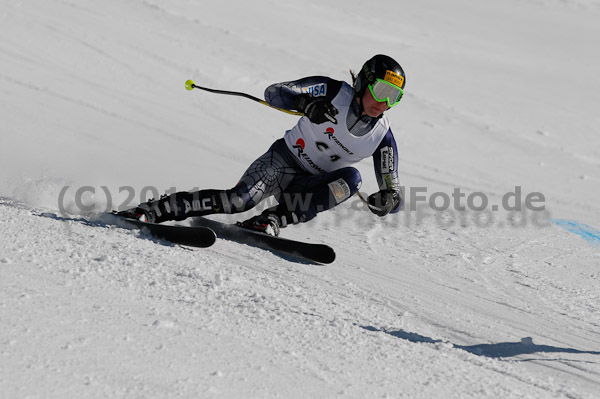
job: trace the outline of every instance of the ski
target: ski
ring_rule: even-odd
[[[203,227],[209,228],[216,233],[217,237],[228,240],[237,242],[280,253],[310,261],[326,264],[332,263],[336,256],[335,252],[330,246],[323,244],[310,243],[272,236],[264,233],[256,232],[243,228],[234,224],[224,223],[200,217],[193,219],[193,225]]]
[[[102,215],[101,220],[106,223],[126,228],[136,228],[159,240],[164,240],[174,244],[204,248],[209,247],[215,243],[216,239],[216,235],[214,231],[207,227],[199,226],[189,227],[191,226],[167,225],[144,222],[134,219],[128,218],[111,213]]]
[[[262,233],[249,230],[233,224],[224,223],[204,218],[193,218],[192,226],[168,225],[144,222],[118,215],[114,213],[103,213],[91,220],[84,218],[70,218],[51,213],[41,213],[40,216],[62,221],[81,222],[88,225],[97,226],[113,225],[118,227],[130,229],[138,229],[154,238],[176,244],[204,248],[209,247],[215,243],[216,237],[249,245],[313,262],[328,264],[333,262],[336,257],[335,251],[328,245],[305,242],[272,236]]]

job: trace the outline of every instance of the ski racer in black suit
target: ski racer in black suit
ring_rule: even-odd
[[[352,74],[353,85],[327,77],[317,76],[270,85],[265,92],[265,101],[275,107],[303,112],[304,116],[260,157],[252,163],[235,186],[227,190],[210,189],[191,192],[180,192],[147,202],[118,214],[156,223],[221,213],[230,214],[247,211],[272,195],[277,198],[279,204],[240,224],[244,227],[278,236],[281,227],[311,220],[319,214],[343,202],[358,192],[362,181],[359,171],[351,165],[367,157],[373,157],[376,177],[380,191],[368,197],[369,209],[380,217],[401,210],[403,200],[398,177],[398,152],[388,119],[383,114],[401,100],[405,83],[404,71],[396,61],[386,55],[376,55],[365,63],[358,75]]]

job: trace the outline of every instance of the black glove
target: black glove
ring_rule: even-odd
[[[295,100],[295,104],[296,109],[304,113],[308,117],[310,121],[316,124],[321,124],[329,121],[337,125],[337,120],[334,116],[338,114],[338,110],[328,101],[322,98],[316,98],[306,94],[301,94]]]
[[[403,202],[401,192],[394,190],[380,190],[379,192],[372,194],[368,197],[368,202],[369,208],[372,212],[378,216],[382,217],[395,210],[399,208]]]

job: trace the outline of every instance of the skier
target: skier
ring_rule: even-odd
[[[396,61],[386,55],[376,55],[364,64],[358,75],[352,74],[353,85],[326,77],[316,76],[271,85],[265,91],[265,101],[272,106],[304,113],[297,124],[285,133],[284,137],[275,141],[266,153],[253,162],[235,186],[228,190],[203,190],[191,192],[180,192],[143,203],[136,207],[118,214],[154,223],[220,213],[231,214],[249,210],[265,199],[273,195],[278,199],[278,205],[238,224],[246,228],[278,236],[282,226],[310,221],[319,213],[340,204],[358,192],[362,181],[358,170],[350,166],[367,157],[373,156],[376,177],[380,190],[368,197],[369,209],[380,217],[400,211],[403,200],[398,177],[398,157],[396,145],[388,119],[382,114],[401,100],[405,83],[405,73]]]

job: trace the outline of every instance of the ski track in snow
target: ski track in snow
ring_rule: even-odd
[[[223,398],[387,397],[392,398],[595,398],[600,390],[600,286],[598,235],[600,155],[595,127],[600,123],[594,106],[599,88],[597,46],[599,4],[596,0],[481,2],[384,3],[385,13],[356,13],[359,2],[252,3],[161,2],[151,1],[84,3],[62,0],[5,3],[0,9],[0,22],[6,33],[0,40],[0,107],[2,111],[0,171],[0,397]],[[84,222],[75,205],[77,187],[94,187],[96,192],[83,200],[98,210],[121,204],[130,187],[137,203],[145,192],[233,186],[247,165],[296,122],[294,118],[240,99],[184,90],[183,83],[190,78],[214,88],[245,91],[260,96],[267,84],[320,73],[348,81],[349,73],[377,51],[398,57],[407,72],[407,98],[389,114],[398,143],[402,183],[408,188],[426,186],[429,192],[485,192],[493,205],[516,186],[545,195],[548,214],[540,227],[501,210],[483,227],[476,227],[477,213],[406,212],[379,220],[353,199],[307,224],[283,229],[284,237],[330,244],[338,251],[335,263],[325,266],[307,263],[222,239],[209,249],[189,249],[140,236],[140,232]],[[377,190],[370,159],[358,164],[366,193]],[[395,26],[395,35],[382,33],[374,26]],[[74,214],[51,217],[58,207]],[[247,215],[218,218],[231,223]]]

